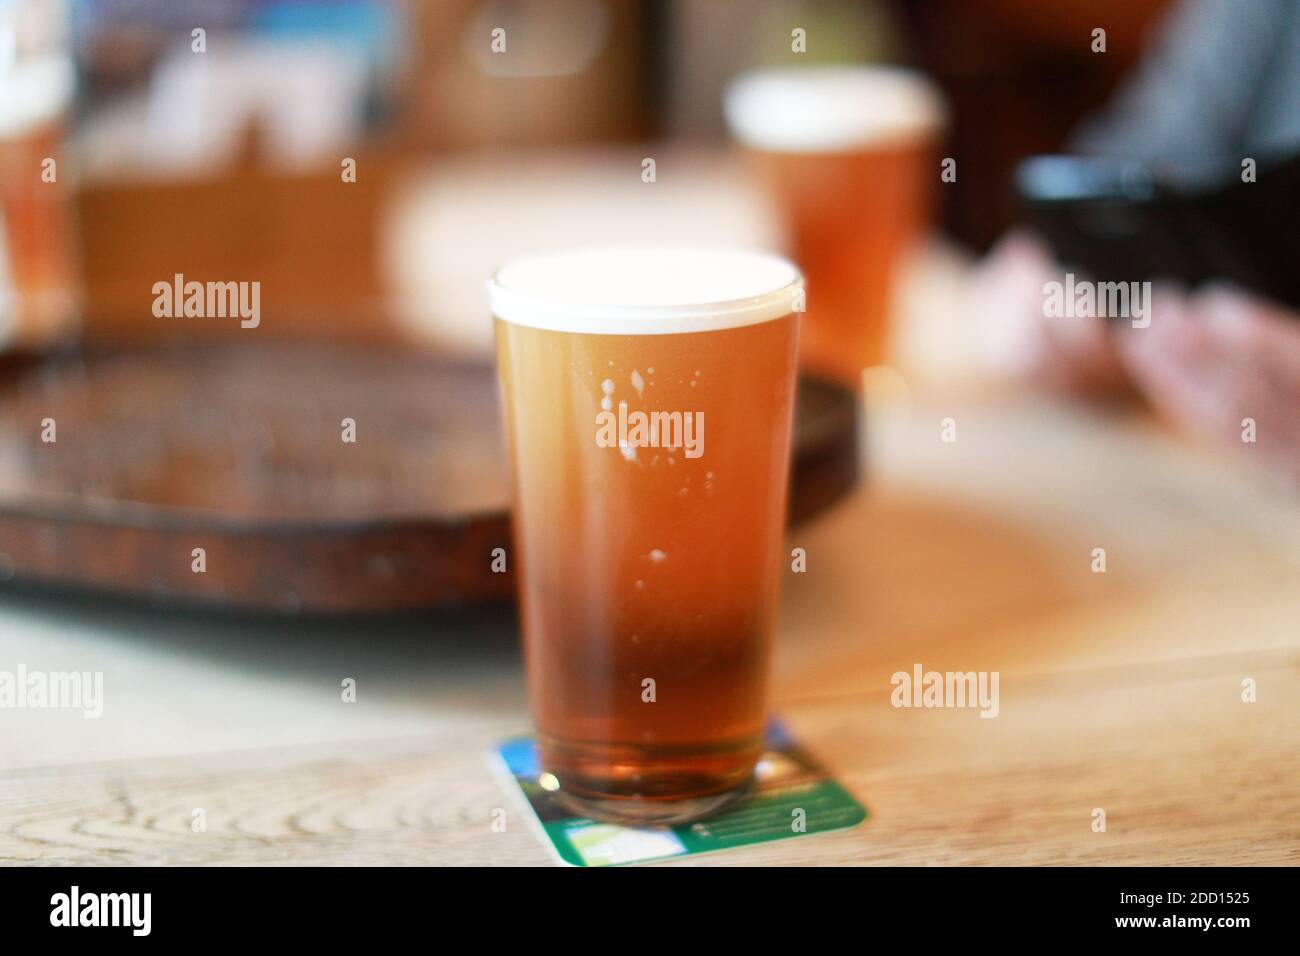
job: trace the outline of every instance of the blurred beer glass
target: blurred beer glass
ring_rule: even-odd
[[[74,70],[67,44],[67,3],[60,0],[0,0],[0,344],[30,345],[48,341],[70,330],[76,319],[74,258],[68,169],[63,166],[61,148],[64,124],[74,88]]]
[[[780,580],[802,278],[790,263],[766,254],[723,250],[626,248],[539,256],[507,264],[489,284],[513,477],[515,548],[510,560],[518,579],[527,673],[545,786],[580,814],[606,820],[660,824],[699,818],[745,791],[762,748],[769,648]]]
[[[769,69],[743,75],[730,85],[723,101],[729,127],[770,189],[787,230],[791,253],[807,278],[809,306],[801,331],[800,358],[802,366],[859,388],[862,369],[884,361],[892,281],[905,251],[927,223],[934,185],[938,181],[937,148],[944,121],[942,101],[934,86],[918,73],[881,65]]]

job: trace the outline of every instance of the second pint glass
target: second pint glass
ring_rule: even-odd
[[[614,249],[534,257],[507,264],[489,284],[513,476],[514,536],[527,674],[545,786],[586,817],[644,823],[680,822],[709,813],[745,789],[761,752],[770,643],[780,578],[802,279],[791,264],[768,255],[736,251]]]
[[[876,66],[776,68],[742,76],[729,87],[725,103],[729,123],[767,187],[786,226],[792,255],[807,278],[810,296],[817,304],[800,334],[803,366],[858,388],[863,368],[883,362],[886,353],[887,319],[895,275],[910,244],[925,228],[935,183],[938,179],[937,145],[944,114],[939,94],[925,78],[908,70]]]

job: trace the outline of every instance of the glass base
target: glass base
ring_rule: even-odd
[[[751,793],[753,783],[747,783],[729,791],[708,796],[669,800],[650,800],[631,797],[584,797],[561,790],[558,795],[562,803],[576,814],[597,821],[641,827],[653,827],[670,826],[698,821],[713,815]]]
[[[750,792],[762,742],[758,735],[700,746],[633,746],[564,741],[539,733],[538,738],[541,763],[551,781],[557,798],[576,813],[596,820],[640,826],[662,826],[694,821],[719,811]]]

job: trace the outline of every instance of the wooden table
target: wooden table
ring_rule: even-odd
[[[808,555],[807,573],[787,575],[774,664],[774,709],[871,811],[859,828],[694,858],[714,864],[1300,863],[1300,500],[1270,489],[1246,467],[1181,442],[1142,416],[1051,403],[1038,395],[990,390],[962,370],[971,342],[954,303],[961,265],[940,256],[920,272],[921,299],[902,296],[899,353],[907,385],[883,376],[871,387],[870,482],[853,498],[790,536]],[[103,670],[106,702],[98,721],[67,711],[0,710],[0,861],[53,863],[548,864],[550,857],[489,767],[489,748],[529,726],[512,617],[488,611],[374,624],[283,622],[163,614],[127,605],[0,593],[0,669]],[[559,203],[568,230],[589,235],[614,201],[649,236],[716,213],[701,231],[714,241],[762,234],[759,204],[727,166],[663,162],[660,169],[694,169],[693,178],[646,199],[632,154],[611,161],[603,180],[564,161],[573,189],[555,187],[556,175],[535,176],[533,216],[513,186],[525,177],[463,171],[443,177],[422,207],[442,224],[421,239],[420,216],[402,222],[409,277],[418,277],[441,236],[464,237],[457,216],[526,224]],[[1000,714],[992,720],[958,709],[894,709],[890,676],[920,663],[926,670],[1000,672]],[[357,680],[357,702],[341,702],[340,681]],[[940,421],[955,418],[957,441],[940,441]],[[411,286],[412,300],[445,301],[449,297]],[[1094,548],[1106,549],[1106,573],[1092,572]],[[495,809],[507,809],[506,832],[492,830]],[[1242,702],[1243,679],[1255,681],[1256,702]],[[1093,832],[1094,809],[1106,811],[1106,832]],[[206,830],[193,830],[194,809],[204,810]]]
[[[1292,498],[1270,493],[1252,476],[1178,443],[1141,418],[1106,416],[1043,402],[956,393],[883,409],[875,418],[873,481],[848,503],[790,537],[808,552],[808,571],[787,579],[775,666],[775,709],[871,810],[871,818],[857,829],[696,858],[699,863],[757,863],[1275,863],[1300,861],[1300,510]],[[370,625],[262,622],[162,615],[138,608],[5,594],[0,599],[0,668],[103,669],[106,711],[99,721],[60,711],[0,711],[0,861],[52,863],[546,864],[549,857],[488,767],[491,744],[528,726],[512,622],[506,613],[480,613]],[[918,662],[928,669],[1000,671],[1000,714],[983,720],[972,710],[894,709],[889,676]],[[958,442],[939,442],[939,419],[957,418]],[[339,685],[345,676],[357,679],[357,703],[341,703]],[[1091,572],[1094,547],[1106,548],[1107,572]],[[1092,831],[1093,808],[1106,810],[1106,833]],[[1256,681],[1257,702],[1241,701],[1244,678]],[[507,808],[506,832],[490,828],[497,807]],[[191,829],[194,808],[205,810],[206,831]]]

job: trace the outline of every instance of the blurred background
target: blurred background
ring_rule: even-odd
[[[720,243],[785,251],[806,273],[811,302],[801,327],[801,366],[869,417],[874,442],[917,395],[1041,395],[1082,407],[1150,408],[1232,467],[1254,467],[1291,488],[1300,480],[1300,295],[1293,270],[1300,147],[1300,22],[1294,4],[1255,0],[1238,8],[1215,0],[1083,0],[1042,5],[1021,0],[717,0],[450,0],[0,0],[0,559],[2,577],[291,611],[436,606],[509,594],[508,577],[465,570],[506,538],[507,503],[483,281],[513,255],[612,242]],[[1124,320],[1049,313],[1043,293],[1077,267],[1081,278],[1176,280],[1145,309],[1166,315],[1151,335],[1115,333]],[[824,446],[805,488],[797,479],[791,512],[802,519],[826,509],[858,479],[862,437],[828,399],[828,421],[800,424]],[[171,555],[201,530],[218,556],[244,548],[263,557],[242,570],[221,556],[203,575]],[[185,305],[187,283],[240,290],[226,312]]]
[[[374,0],[97,0],[5,0],[5,169],[8,283],[45,288],[56,259],[67,259],[61,309],[74,297],[81,306],[60,320],[31,305],[17,316],[11,291],[0,325],[9,341],[24,341],[75,326],[87,339],[228,334],[231,323],[159,323],[140,303],[159,276],[257,277],[265,287],[262,336],[323,336],[479,346],[487,340],[478,281],[510,253],[622,233],[779,244],[779,227],[731,175],[722,107],[723,87],[742,71],[769,64],[904,62],[932,76],[951,108],[944,155],[961,156],[961,175],[939,196],[942,233],[972,251],[982,251],[1014,221],[1010,171],[1024,155],[1057,151],[1080,118],[1103,101],[1140,52],[1140,37],[1166,4],[1161,0],[1042,5],[1013,0],[711,3],[592,0],[427,3]],[[23,150],[40,157],[56,152],[61,210],[39,180],[20,175]],[[658,190],[646,191],[636,175],[642,155],[659,156]],[[1087,30],[1104,19],[1110,35],[1107,54],[1090,53]],[[791,56],[790,22],[808,31],[807,53]],[[356,181],[341,189],[340,162],[355,159]],[[491,52],[492,30],[505,29],[506,50]]]
[[[783,250],[805,271],[811,301],[801,329],[801,366],[871,417],[870,441],[916,396],[1005,394],[1152,410],[1232,467],[1256,466],[1288,488],[1300,481],[1300,340],[1293,215],[1300,198],[1300,20],[1295,5],[1264,0],[1083,0],[1043,5],[1020,0],[717,0],[451,0],[0,0],[0,517],[2,577],[286,610],[433,606],[508,594],[507,579],[464,570],[505,537],[507,507],[483,280],[513,255],[612,242],[718,243]],[[1080,278],[1173,281],[1139,316],[1051,315],[1044,292],[1077,266]],[[212,532],[216,551],[246,546],[265,560],[240,572],[226,559],[204,574],[168,556],[198,531]],[[828,507],[859,475],[825,454],[808,498],[797,480],[792,513],[805,518]],[[861,434],[841,420],[800,426],[856,463]],[[229,311],[186,305],[189,286],[232,289]],[[1149,336],[1115,330],[1154,313],[1165,315]]]

